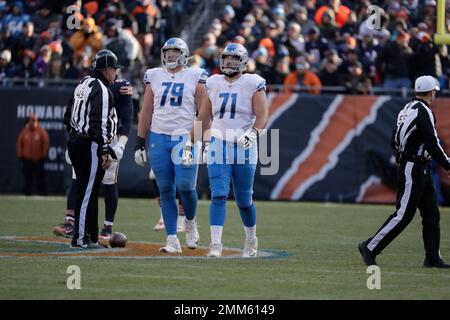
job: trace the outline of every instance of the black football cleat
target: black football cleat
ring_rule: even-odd
[[[66,223],[58,225],[53,228],[53,233],[57,236],[59,236],[67,238],[72,238],[74,229],[73,221],[72,223],[68,222],[66,222]]]
[[[450,268],[450,264],[448,264],[444,261],[442,259],[434,260],[430,260],[427,258],[426,257],[423,263],[423,266],[427,268],[434,268],[432,267],[439,268]]]
[[[71,243],[71,244],[70,248],[75,249],[93,250],[100,249],[104,249],[108,248],[108,246],[97,242],[98,243],[96,243],[89,241],[88,243],[80,245]]]
[[[378,265],[377,264],[375,260],[375,256],[367,247],[367,242],[365,241],[360,243],[359,242],[358,248],[361,255],[365,264],[368,266],[374,265]]]

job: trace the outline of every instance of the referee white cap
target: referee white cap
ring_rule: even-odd
[[[415,92],[428,92],[434,90],[435,90],[439,91],[440,89],[439,85],[437,81],[434,77],[430,76],[422,76],[418,78],[417,78],[415,82]]]

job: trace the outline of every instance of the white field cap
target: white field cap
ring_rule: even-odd
[[[417,78],[415,82],[415,91],[418,92],[428,92],[434,90],[434,89],[438,91],[440,90],[439,84],[435,78],[431,76],[422,76],[418,78]]]

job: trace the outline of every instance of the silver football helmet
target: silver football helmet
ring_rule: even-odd
[[[240,73],[246,71],[247,65],[249,58],[248,53],[244,46],[240,44],[236,43],[232,43],[227,45],[223,51],[220,58],[220,70],[226,75],[234,73]],[[234,56],[239,58],[239,60],[225,62],[225,58],[228,56]]]
[[[165,43],[161,50],[161,58],[162,64],[165,68],[169,69],[173,69],[179,66],[185,66],[188,64],[189,56],[189,49],[186,43],[180,38],[169,38]],[[173,52],[169,52],[170,49],[176,49],[180,52],[175,53]]]

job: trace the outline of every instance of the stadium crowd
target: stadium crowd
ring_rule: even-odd
[[[321,86],[344,86],[348,94],[368,94],[373,86],[384,87],[388,89],[411,88],[412,80],[420,75],[427,74],[435,76],[443,88],[449,88],[450,62],[447,46],[436,46],[432,40],[436,23],[436,0],[387,0],[383,1],[355,0],[287,0],[283,1],[249,0],[231,0],[219,19],[214,20],[200,47],[196,52],[199,56],[195,61],[213,73],[217,72],[218,58],[221,49],[229,42],[237,42],[246,46],[251,54],[252,60],[249,66],[250,72],[255,72],[266,78],[269,84],[285,84],[284,90],[289,91],[295,85],[310,86],[309,93],[319,93]],[[370,15],[375,12],[368,8],[372,5],[378,6],[379,26],[373,29],[371,21],[378,22]],[[445,24],[450,29],[450,23]]]
[[[177,32],[176,23],[193,8],[194,0],[134,0],[130,1],[108,0],[89,1],[73,0],[40,0],[0,1],[0,84],[4,78],[27,78],[78,79],[89,73],[93,57],[100,50],[105,48],[111,50],[118,56],[119,62],[124,68],[124,76],[131,80],[141,80],[145,69],[149,66],[159,62],[159,50],[169,36]]]
[[[199,48],[191,49],[193,56],[191,63],[204,68],[212,74],[219,72],[219,59],[221,51],[230,42],[242,43],[248,50],[251,58],[248,67],[248,72],[254,72],[266,78],[269,84],[284,84],[284,90],[289,91],[297,85],[307,86],[309,94],[323,92],[323,86],[341,86],[350,94],[370,94],[374,86],[390,89],[411,88],[413,80],[423,74],[434,75],[438,80],[442,88],[449,88],[450,60],[447,46],[434,44],[432,36],[435,32],[437,2],[431,0],[229,0],[220,17],[214,19]],[[135,0],[129,1],[107,0],[94,1],[48,0],[27,0],[22,1],[0,1],[0,81],[4,77],[70,79],[80,78],[88,72],[93,55],[102,48],[110,49],[117,54],[120,63],[126,67],[124,76],[133,81],[140,81],[146,68],[159,64],[159,51],[165,40],[172,36],[178,36],[176,27],[183,16],[194,10],[196,0]],[[74,3],[80,10],[81,30],[70,30],[64,22],[69,16],[65,9]],[[373,11],[368,8],[372,5],[378,6],[379,20],[374,20]],[[379,22],[379,28],[373,28],[372,21]],[[450,21],[445,25],[450,29]]]

